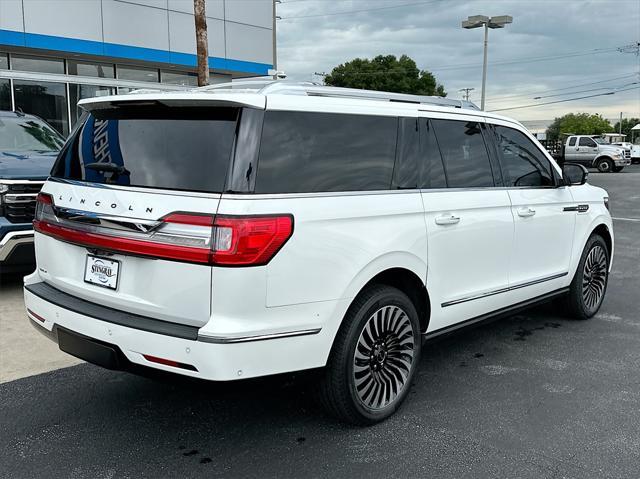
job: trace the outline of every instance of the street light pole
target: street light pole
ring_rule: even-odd
[[[488,32],[489,28],[493,29],[500,28],[504,28],[505,25],[512,23],[513,19],[511,16],[505,15],[490,17],[482,15],[477,15],[473,16],[469,16],[467,20],[462,21],[462,27],[466,29],[472,29],[484,26],[484,41],[483,64],[481,103],[481,110],[485,109],[486,84],[487,68],[488,46]]]
[[[486,81],[487,71],[488,49],[488,40],[489,22],[484,23],[484,43],[483,66],[482,80],[481,99],[481,110],[485,111],[485,103]]]
[[[277,72],[277,40],[276,27],[276,23],[279,18],[277,15],[276,4],[281,3],[281,0],[273,0],[272,21],[272,43],[273,63],[273,67],[274,72]],[[273,78],[275,80],[277,79],[277,75],[278,74],[274,73]]]

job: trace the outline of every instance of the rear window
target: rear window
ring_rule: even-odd
[[[272,111],[265,114],[255,187],[255,193],[292,193],[385,190],[390,190],[395,160],[398,118],[343,114]]]
[[[155,188],[222,193],[235,136],[238,108],[189,108],[141,107],[101,110],[89,115],[62,153],[53,169],[52,176],[56,177],[90,182]]]

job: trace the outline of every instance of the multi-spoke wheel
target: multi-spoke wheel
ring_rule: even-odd
[[[599,245],[595,245],[588,253],[584,267],[582,283],[582,290],[583,300],[586,306],[591,310],[596,309],[599,305],[604,295],[606,285],[608,264],[606,252],[604,248]]]
[[[608,278],[609,256],[607,245],[601,236],[593,235],[588,240],[580,260],[577,271],[571,284],[567,301],[570,314],[578,319],[587,319],[596,314],[602,303],[606,290]]]
[[[384,285],[376,285],[366,289],[356,298],[350,307],[337,334],[326,368],[323,372],[319,396],[322,403],[331,414],[345,421],[365,426],[380,421],[392,415],[406,397],[417,366],[421,348],[420,326],[415,306],[403,291]]]
[[[354,357],[353,377],[358,397],[364,406],[374,410],[383,408],[393,402],[406,385],[407,380],[411,371],[414,353],[414,334],[411,321],[405,312],[398,306],[388,305],[379,309],[370,316],[361,333],[355,350]]]

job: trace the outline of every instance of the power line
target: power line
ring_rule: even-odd
[[[630,88],[598,94],[579,97],[548,102],[531,104],[512,107],[490,110],[488,111],[495,112],[527,108],[567,102],[584,99],[597,97],[611,95],[621,92],[640,89],[640,87],[634,87]]]
[[[594,85],[604,83],[611,81],[619,80],[637,76],[640,78],[640,72],[635,72],[629,74],[618,77],[614,77],[592,82],[578,84],[560,88],[540,90],[531,91],[519,94],[511,95],[505,95],[493,96],[491,100],[500,99],[527,97],[539,93],[546,93],[556,91],[570,90],[571,89],[586,86]]]
[[[573,52],[551,56],[546,56],[525,58],[518,60],[510,60],[490,62],[489,65],[494,66],[536,62],[547,61],[579,56],[584,56],[604,53],[608,53],[617,51],[617,47],[611,47],[613,48],[599,49],[592,49],[580,52]],[[465,64],[451,65],[439,67],[429,67],[428,71],[433,72],[458,69],[475,68],[482,65],[477,63],[471,64]],[[359,75],[386,75],[392,73],[409,73],[416,70],[394,69],[393,70],[369,72],[350,72],[350,74]]]
[[[441,0],[429,0],[427,1],[423,1],[380,7],[369,8],[363,9],[346,11],[317,14],[301,15],[286,17],[282,17],[281,20],[308,18],[344,15],[364,12],[384,10],[406,7],[420,5],[426,5],[430,4],[439,3]],[[292,2],[295,0],[291,0]]]
[[[593,89],[582,90],[556,94],[535,97],[532,99],[536,100],[554,97],[570,95],[574,94],[605,90],[618,90],[624,87],[637,84],[640,82],[634,82],[616,87],[601,87]]]
[[[520,60],[510,60],[490,62],[489,65],[495,66],[516,64],[523,63],[529,63],[546,61],[550,61],[567,58],[593,55],[605,53],[609,53],[617,51],[617,48],[610,48],[608,49],[597,49],[581,52],[576,52],[558,55],[536,57],[532,57]],[[430,68],[430,71],[443,71],[460,69],[473,68],[480,66],[477,62],[476,64],[470,64],[450,65]]]

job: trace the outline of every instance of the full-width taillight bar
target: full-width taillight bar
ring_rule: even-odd
[[[160,225],[150,233],[134,232],[125,232],[104,227],[89,226],[58,218],[55,214],[53,198],[45,193],[40,193],[37,198],[36,216],[34,222],[34,230],[63,241],[87,247],[141,256],[204,264],[227,266],[255,266],[267,264],[284,245],[293,233],[293,216],[288,214],[283,215],[217,216],[197,213],[179,212],[169,214],[160,219]]]

